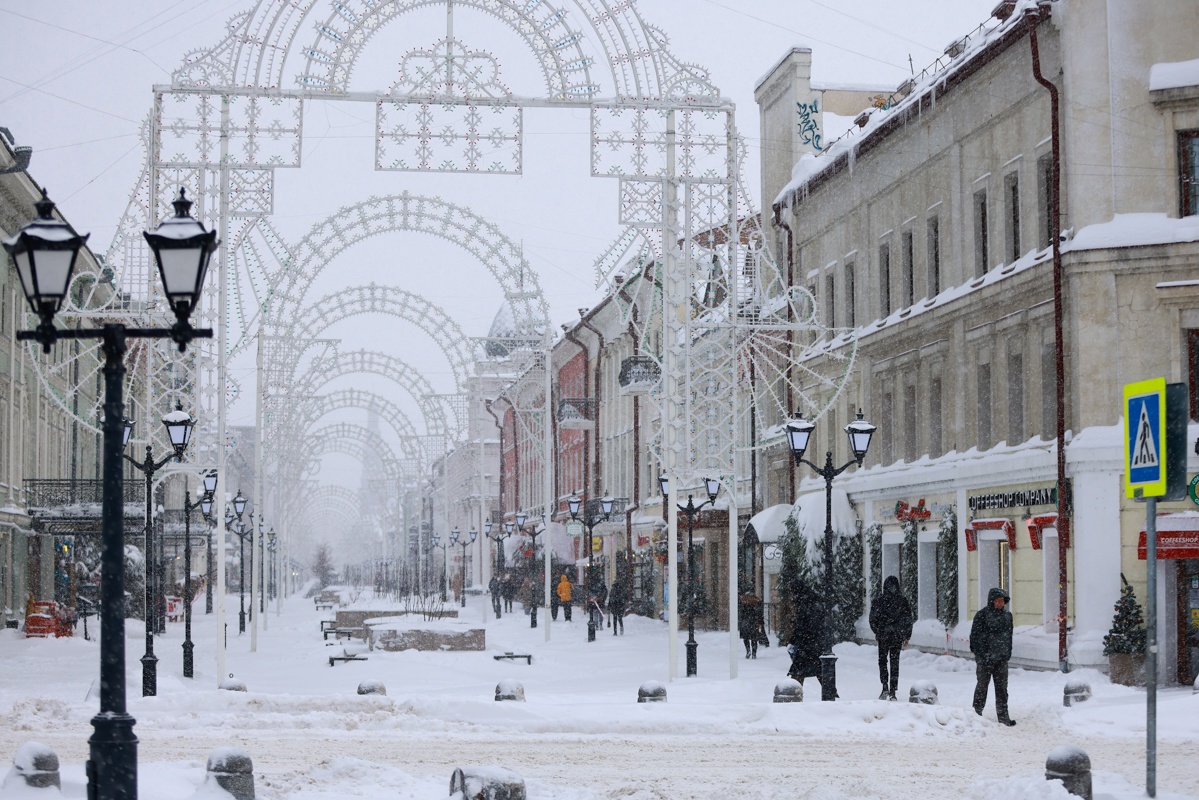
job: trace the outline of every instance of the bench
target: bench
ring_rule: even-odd
[[[323,630],[323,638],[327,641],[329,635],[334,634],[336,639],[340,639],[343,635],[347,638],[353,638],[357,635],[365,636],[363,628],[329,628]]]
[[[317,601],[315,605],[316,610],[333,610],[333,603],[329,602],[321,602]]]
[[[355,661],[364,661],[368,658],[364,655],[351,653],[347,650],[343,650],[343,654],[339,656],[330,656],[328,660],[330,667],[334,666],[336,662],[340,661],[344,662]]]
[[[322,632],[329,630],[336,627],[336,620],[320,620],[320,628]]]
[[[493,656],[493,660],[510,660],[525,659],[527,664],[531,666],[532,654],[518,654],[511,652],[507,652],[503,654],[498,654]]]

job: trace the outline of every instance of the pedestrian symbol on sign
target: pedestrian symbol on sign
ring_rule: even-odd
[[[1159,459],[1156,440],[1148,412],[1148,403],[1141,403],[1139,419],[1134,443],[1131,468],[1159,468]]]

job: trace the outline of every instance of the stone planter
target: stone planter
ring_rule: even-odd
[[[1135,686],[1139,687],[1145,685],[1145,676],[1144,669],[1146,656],[1142,653],[1113,653],[1108,656],[1109,660],[1109,676],[1112,683],[1128,686]]]

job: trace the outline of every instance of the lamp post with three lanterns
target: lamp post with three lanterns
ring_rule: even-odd
[[[599,513],[595,513],[595,506],[590,504],[585,507],[582,499],[573,493],[568,500],[568,510],[573,521],[581,522],[587,532],[587,563],[585,569],[584,588],[585,602],[591,603],[592,578],[591,573],[594,529],[598,524],[609,520],[615,500],[610,496],[605,495],[598,501]],[[588,642],[594,642],[597,625],[596,615],[588,607]],[[583,511],[583,519],[578,518],[581,507]]]
[[[184,581],[184,602],[185,636],[183,644],[183,676],[192,679],[194,666],[193,655],[194,644],[191,639],[191,625],[192,603],[190,518],[193,511],[206,505],[211,511],[212,493],[215,489],[216,475],[211,475],[212,489],[207,489],[210,478],[206,472],[204,479],[204,487],[198,489],[198,499],[193,503],[189,499],[190,488],[185,477],[184,512],[185,538],[184,551],[185,576]]]
[[[432,533],[431,542],[434,547],[442,549],[443,553],[443,564],[441,586],[441,599],[443,603],[447,600],[448,570],[448,558],[446,554],[449,545],[441,542],[441,536],[437,533]]]
[[[456,526],[452,531],[449,540],[450,544],[456,544],[462,548],[461,573],[460,606],[465,608],[466,604],[465,600],[466,560],[466,550],[476,541],[478,533],[474,528],[470,529],[468,533],[468,539],[463,537]]]
[[[90,796],[99,800],[134,800],[137,796],[137,739],[133,732],[135,721],[126,709],[124,598],[125,594],[122,468],[125,366],[123,361],[129,339],[170,339],[182,350],[195,338],[212,338],[212,330],[192,328],[189,319],[199,302],[210,257],[217,247],[216,232],[207,230],[189,214],[191,204],[182,190],[174,203],[175,215],[144,234],[156,262],[167,302],[177,321],[168,328],[131,328],[119,322],[106,322],[102,327],[58,330],[52,322],[68,293],[77,257],[88,237],[78,235],[68,224],[54,217],[54,205],[44,192],[36,205],[38,217],[2,244],[15,264],[25,297],[40,321],[35,330],[16,332],[19,341],[38,341],[46,354],[62,339],[99,339],[104,357],[104,401],[102,457],[103,477],[102,516],[100,675],[100,711],[92,720],[93,729],[87,771]]]
[[[831,621],[834,603],[833,580],[832,480],[854,464],[861,468],[872,437],[877,428],[863,418],[863,413],[859,409],[856,419],[844,427],[854,458],[840,467],[834,467],[832,450],[827,451],[824,467],[819,466],[802,458],[816,425],[799,415],[785,426],[789,446],[797,464],[805,464],[814,470],[825,482],[826,500],[826,521],[824,541],[825,611],[826,616],[824,653],[821,657],[821,679],[822,701],[833,701],[837,698],[836,679],[836,658],[832,651],[833,635]]]
[[[688,639],[685,645],[686,651],[686,676],[697,676],[697,655],[698,645],[694,635],[695,616],[698,598],[693,539],[694,519],[696,514],[706,506],[714,504],[720,488],[719,481],[709,478],[704,481],[709,500],[694,505],[693,495],[688,495],[687,505],[677,504],[678,510],[688,516],[688,554],[686,604],[688,624]],[[659,478],[661,492],[665,502],[669,502],[670,490],[668,476],[664,473]]]

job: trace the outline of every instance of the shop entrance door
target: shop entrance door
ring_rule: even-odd
[[[1178,671],[1180,682],[1190,685],[1199,673],[1199,559],[1186,559],[1177,561],[1178,594],[1179,646]]]

